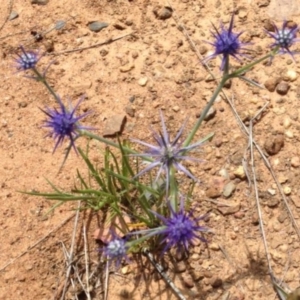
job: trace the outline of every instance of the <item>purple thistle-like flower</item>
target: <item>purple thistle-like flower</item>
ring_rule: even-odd
[[[181,164],[181,161],[185,160],[189,160],[200,161],[196,159],[185,155],[186,153],[203,144],[200,142],[184,147],[182,147],[183,140],[180,140],[185,126],[185,122],[182,126],[178,132],[174,140],[170,142],[170,137],[167,131],[163,115],[161,111],[160,111],[162,127],[162,132],[157,133],[152,129],[153,136],[157,144],[158,145],[152,145],[139,140],[132,139],[132,140],[145,146],[148,148],[146,152],[141,154],[133,154],[133,156],[137,156],[147,158],[151,158],[155,161],[149,163],[147,167],[134,176],[135,178],[140,176],[156,167],[160,167],[156,177],[155,182],[157,181],[159,177],[162,173],[164,171],[166,175],[166,190],[169,186],[171,168],[174,166],[178,171],[181,171],[191,178],[195,181],[197,180],[192,173]]]
[[[236,59],[240,61],[239,56],[246,56],[242,54],[241,55],[240,50],[248,50],[242,46],[250,44],[248,43],[242,43],[239,39],[240,35],[244,32],[236,33],[232,32],[233,28],[234,14],[232,16],[229,27],[227,30],[221,22],[221,32],[213,25],[215,32],[211,32],[216,41],[212,42],[207,42],[213,46],[214,46],[215,50],[213,54],[205,58],[204,61],[207,61],[222,54],[222,62],[220,68],[222,70],[224,70],[225,65],[230,56],[232,56]]]
[[[17,54],[18,58],[15,58],[16,63],[16,67],[18,71],[24,71],[26,70],[35,68],[36,64],[37,64],[41,57],[38,52],[30,51],[25,51],[25,50],[22,45],[20,47],[22,53],[21,54]]]
[[[113,231],[112,233],[113,239],[109,242],[107,244],[103,249],[103,252],[109,261],[115,261],[115,264],[117,268],[119,267],[123,258],[127,261],[128,261],[127,252],[129,248],[129,247],[125,238],[121,238],[117,236]]]
[[[282,28],[280,29],[274,24],[275,33],[274,33],[267,31],[265,32],[271,36],[274,40],[275,38],[275,42],[271,45],[272,48],[280,46],[279,54],[284,54],[289,53],[294,61],[294,55],[293,55],[295,52],[290,51],[290,47],[296,42],[300,42],[300,39],[296,38],[297,35],[296,35],[299,28],[296,24],[290,28],[287,25],[287,21],[284,21]]]
[[[159,219],[163,222],[163,226],[155,232],[163,237],[162,242],[165,245],[162,251],[162,254],[169,250],[169,249],[173,247],[177,247],[177,251],[183,250],[188,251],[189,246],[197,239],[198,239],[204,242],[208,242],[199,234],[201,233],[210,231],[206,227],[198,225],[198,222],[206,216],[203,216],[196,218],[193,215],[193,211],[185,212],[184,207],[184,202],[182,198],[180,205],[180,209],[176,212],[168,201],[168,206],[170,210],[170,217],[168,218],[161,215],[156,212],[152,211],[156,216]]]
[[[46,108],[46,110],[40,109],[50,118],[44,121],[44,127],[50,128],[51,132],[46,136],[53,136],[56,142],[53,152],[54,153],[57,147],[62,144],[65,139],[66,138],[70,140],[71,145],[74,149],[76,153],[78,153],[74,143],[75,139],[80,135],[78,131],[88,129],[93,129],[89,127],[81,126],[78,122],[88,114],[89,112],[77,117],[75,116],[75,112],[80,103],[82,102],[83,98],[80,99],[74,108],[69,111],[63,104],[60,98],[57,95],[57,99],[60,105],[59,109],[54,109]]]

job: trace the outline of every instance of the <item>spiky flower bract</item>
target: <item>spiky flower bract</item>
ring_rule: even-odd
[[[201,233],[208,232],[208,228],[198,225],[198,222],[204,218],[203,216],[196,218],[193,215],[193,211],[185,212],[183,199],[181,199],[180,208],[176,212],[169,201],[168,206],[170,212],[170,216],[168,217],[161,215],[156,212],[152,211],[155,216],[163,223],[163,226],[158,229],[155,229],[155,233],[160,235],[162,238],[162,243],[165,245],[162,251],[162,254],[174,247],[177,248],[177,252],[183,251],[187,252],[190,245],[192,245],[195,240],[200,240],[206,243],[206,241],[201,235]]]
[[[114,261],[117,268],[120,266],[122,259],[124,259],[128,261],[127,252],[129,248],[125,238],[121,238],[117,236],[113,231],[112,234],[113,239],[109,242],[107,244],[103,249],[103,252],[109,261]]]
[[[233,56],[235,59],[240,60],[238,56],[245,56],[239,52],[242,50],[248,50],[243,47],[249,43],[242,43],[239,39],[240,35],[244,32],[236,33],[233,32],[233,28],[234,14],[232,16],[229,27],[227,30],[221,22],[221,26],[220,31],[213,25],[215,32],[211,32],[216,41],[207,43],[211,44],[214,48],[214,53],[205,58],[204,61],[209,60],[222,54],[222,62],[220,68],[222,70],[224,70],[226,63],[229,59],[229,56]]]
[[[185,122],[179,130],[173,141],[171,141],[166,126],[162,112],[160,111],[161,120],[162,126],[162,132],[157,133],[156,131],[152,130],[153,135],[155,142],[156,140],[157,145],[152,145],[139,140],[132,139],[132,140],[145,146],[148,148],[145,153],[139,154],[132,154],[136,156],[153,159],[153,162],[150,162],[148,166],[137,174],[136,173],[135,178],[140,176],[156,167],[160,167],[156,177],[155,182],[156,182],[164,170],[166,178],[166,191],[169,187],[170,177],[170,172],[172,167],[174,167],[179,171],[181,171],[196,182],[197,180],[193,174],[186,168],[181,164],[181,161],[186,160],[191,160],[198,161],[197,159],[186,156],[186,153],[203,144],[199,142],[182,148],[183,140],[181,140],[182,134],[185,126]]]
[[[79,100],[75,107],[69,110],[65,107],[61,100],[59,96],[56,96],[60,106],[59,109],[54,109],[46,108],[46,110],[41,110],[50,118],[44,121],[44,127],[50,128],[51,132],[46,136],[53,136],[56,142],[53,152],[54,153],[57,147],[63,143],[66,138],[70,140],[70,144],[74,149],[77,154],[77,150],[74,143],[75,140],[78,136],[80,130],[93,129],[89,127],[81,126],[78,121],[86,116],[89,112],[77,117],[75,116],[75,112],[81,102],[82,102],[83,98]]]
[[[38,53],[39,52],[29,51],[25,51],[24,47],[22,46],[20,46],[21,51],[22,53],[21,54],[17,54],[18,58],[15,58],[16,63],[16,67],[18,71],[24,71],[26,70],[35,68],[36,64],[37,64],[41,57]]]
[[[284,21],[283,24],[282,28],[280,29],[274,24],[275,33],[270,32],[266,31],[275,41],[271,46],[272,48],[280,46],[279,54],[284,54],[289,53],[294,61],[294,55],[293,55],[295,52],[290,51],[290,47],[296,42],[300,41],[296,36],[297,32],[299,28],[296,24],[290,28],[287,25],[287,21]]]

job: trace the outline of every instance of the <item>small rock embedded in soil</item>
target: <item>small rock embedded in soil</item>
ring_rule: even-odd
[[[89,29],[94,32],[99,32],[103,29],[107,27],[108,27],[109,24],[105,22],[104,22],[94,21],[96,22],[92,22],[88,24]]]
[[[292,157],[291,160],[291,166],[295,168],[298,168],[300,165],[300,161],[299,157]]]
[[[31,0],[31,4],[46,5],[49,1],[50,0]]]
[[[243,180],[244,178],[245,180],[246,176],[244,168],[241,164],[240,166],[237,166],[239,167],[235,169],[233,173],[235,176],[236,177]]]
[[[274,92],[276,88],[276,87],[279,83],[280,82],[280,78],[270,78],[266,80],[264,84],[267,90],[271,92]]]
[[[221,215],[228,215],[233,214],[239,211],[240,209],[240,203],[234,203],[230,204],[231,203],[227,204],[231,206],[224,206],[218,205],[217,209],[223,214]]]
[[[125,125],[126,117],[125,115],[116,115],[109,118],[106,123],[104,131],[103,136],[113,136],[117,134],[122,132],[124,125]]]
[[[204,119],[206,121],[208,121],[214,118],[216,114],[217,110],[216,112],[216,109],[212,106],[209,110],[207,114]]]
[[[291,189],[289,186],[285,186],[283,189],[284,194],[286,195],[290,195],[292,190]]]
[[[223,196],[227,198],[228,198],[232,195],[235,190],[236,187],[233,181],[231,181],[225,185],[223,192]]]
[[[283,79],[283,80],[287,81],[292,82],[296,80],[298,76],[297,72],[293,70],[287,70],[285,74],[284,72]]]
[[[183,261],[181,261],[177,263],[174,271],[177,273],[182,273],[186,271],[186,263]]]
[[[134,70],[134,65],[132,64],[129,64],[125,65],[121,67],[120,66],[120,70],[123,74],[124,73],[131,71],[133,68]]]
[[[172,109],[174,112],[178,112],[180,109],[180,107],[178,106],[173,106]]]
[[[194,287],[194,282],[193,278],[189,275],[188,274],[184,274],[182,277],[184,285],[188,288],[190,288]]]
[[[143,77],[138,80],[138,84],[141,86],[146,86],[147,82],[148,82],[148,78],[147,77]]]
[[[283,81],[279,83],[276,88],[277,93],[281,95],[286,95],[290,87],[290,85],[286,82]]]
[[[166,7],[156,6],[153,10],[154,15],[155,13],[156,18],[161,20],[165,20],[171,17],[173,12],[172,8],[170,7],[164,6]]]
[[[10,21],[15,19],[19,17],[19,14],[16,12],[14,11],[13,10],[9,16],[8,20],[10,20]]]
[[[264,147],[266,151],[269,155],[274,155],[278,153],[282,148],[284,145],[284,137],[283,135],[279,135],[277,136],[272,136],[268,137],[264,144]]]
[[[134,109],[131,105],[127,105],[125,108],[125,112],[131,117],[133,118],[135,115],[135,107]]]

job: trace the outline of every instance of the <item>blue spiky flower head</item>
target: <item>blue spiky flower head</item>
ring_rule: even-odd
[[[102,250],[104,254],[110,262],[114,261],[115,263],[116,268],[120,268],[119,267],[121,263],[122,259],[124,259],[127,261],[129,261],[127,254],[128,248],[129,250],[129,245],[126,238],[121,238],[113,231],[111,231],[112,235],[112,240],[107,243],[107,244]]]
[[[178,253],[183,250],[187,252],[190,245],[192,245],[195,240],[200,240],[205,243],[207,241],[201,235],[201,234],[209,231],[209,229],[203,226],[198,225],[199,221],[204,219],[205,215],[197,218],[193,216],[193,210],[185,213],[183,197],[180,203],[180,207],[177,212],[168,201],[168,205],[170,212],[170,217],[165,217],[161,215],[156,212],[152,211],[155,216],[163,223],[163,226],[155,230],[156,234],[159,234],[162,238],[162,243],[165,245],[162,251],[162,254],[174,247],[177,248]]]
[[[243,47],[250,43],[242,43],[239,39],[240,35],[244,32],[236,33],[233,32],[233,28],[234,14],[232,16],[229,27],[227,30],[222,23],[219,31],[214,24],[213,25],[215,32],[211,32],[216,41],[207,43],[211,44],[214,48],[214,53],[205,58],[204,61],[209,60],[222,54],[222,62],[220,68],[222,70],[224,70],[226,63],[230,57],[228,56],[232,56],[236,59],[240,61],[239,56],[245,56],[239,52],[242,50],[248,50]]]
[[[138,173],[135,178],[140,176],[156,167],[160,167],[156,177],[156,182],[164,170],[166,178],[166,189],[168,190],[170,179],[170,172],[172,167],[174,167],[179,171],[181,171],[196,182],[197,180],[193,174],[186,168],[180,162],[186,160],[191,160],[198,161],[197,159],[186,156],[186,153],[196,148],[203,144],[200,142],[187,146],[186,147],[182,146],[184,140],[181,140],[183,132],[185,126],[185,122],[179,130],[173,141],[170,140],[170,136],[166,128],[166,126],[162,112],[160,111],[161,120],[162,126],[162,132],[158,133],[152,129],[153,136],[155,141],[158,145],[152,145],[139,140],[133,139],[132,140],[147,147],[146,152],[141,154],[133,154],[133,156],[136,156],[153,159],[153,162],[149,163],[147,167]]]
[[[290,51],[290,47],[296,42],[300,41],[297,37],[297,32],[299,28],[297,25],[292,26],[291,28],[287,26],[288,22],[284,20],[282,28],[280,29],[274,24],[275,33],[270,32],[266,31],[275,41],[271,46],[273,48],[280,46],[279,54],[284,54],[289,53],[294,61],[294,55],[293,55],[295,52]]]
[[[74,143],[76,138],[79,136],[79,130],[91,129],[93,128],[83,126],[79,124],[79,120],[85,117],[89,112],[77,117],[75,116],[75,112],[81,102],[82,102],[83,98],[80,99],[74,108],[68,110],[62,102],[59,96],[56,96],[59,103],[59,109],[54,109],[46,108],[45,110],[41,109],[48,117],[48,119],[44,121],[43,127],[50,128],[51,132],[46,136],[53,136],[56,142],[53,152],[55,151],[58,146],[62,144],[65,139],[70,139],[70,144],[74,149],[77,154],[77,150]]]
[[[20,46],[21,52],[21,54],[17,54],[18,58],[15,58],[16,66],[17,70],[20,71],[24,71],[26,70],[35,68],[36,64],[37,64],[41,57],[38,52],[30,51],[25,51],[24,47],[22,46]]]

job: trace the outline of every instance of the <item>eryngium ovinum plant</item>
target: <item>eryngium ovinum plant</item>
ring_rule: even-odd
[[[61,145],[66,142],[68,146],[63,162],[64,163],[72,149],[84,160],[91,176],[86,180],[78,170],[79,186],[75,186],[71,193],[60,190],[52,185],[54,193],[30,193],[53,200],[59,200],[59,204],[69,201],[81,200],[85,202],[88,208],[110,212],[111,220],[116,216],[121,219],[122,227],[112,221],[110,225],[112,238],[102,250],[107,260],[119,265],[128,259],[128,253],[139,250],[146,245],[150,251],[158,251],[162,255],[173,248],[178,252],[188,254],[196,239],[206,243],[205,236],[209,230],[203,223],[204,216],[195,216],[194,210],[190,208],[194,202],[202,199],[194,199],[192,193],[184,195],[177,178],[178,173],[189,178],[194,183],[198,181],[194,174],[185,166],[185,161],[199,161],[191,153],[212,137],[213,133],[199,141],[192,142],[206,115],[226,82],[234,78],[240,78],[254,84],[251,80],[244,77],[245,73],[259,63],[265,60],[271,60],[278,54],[289,53],[294,59],[294,52],[289,49],[296,41],[297,26],[289,27],[285,21],[281,29],[275,27],[275,32],[267,32],[273,40],[270,52],[264,56],[232,71],[230,63],[231,57],[241,63],[250,58],[247,54],[247,44],[240,42],[241,33],[234,32],[234,16],[233,14],[228,29],[222,23],[219,29],[213,25],[213,41],[209,42],[214,50],[213,54],[206,57],[204,62],[217,57],[221,57],[220,69],[222,73],[221,79],[210,100],[190,131],[184,139],[185,122],[178,130],[177,134],[172,138],[167,128],[163,113],[159,111],[161,122],[161,131],[151,128],[153,135],[153,142],[137,140],[133,138],[129,141],[118,139],[115,142],[95,134],[95,128],[80,124],[89,112],[78,116],[77,111],[80,104],[84,99],[80,99],[74,107],[65,104],[63,99],[53,89],[47,82],[46,72],[49,66],[42,73],[38,68],[38,64],[41,57],[38,52],[28,51],[21,47],[18,56],[15,60],[17,69],[29,73],[25,77],[36,80],[44,84],[56,102],[54,108],[47,107],[40,110],[46,115],[43,125],[48,131],[48,136],[52,136],[55,140],[53,153]],[[76,147],[76,140],[84,137],[106,144],[103,166],[100,168],[94,165],[89,158],[88,152]],[[143,224],[143,229],[133,230],[125,220],[125,216],[130,218],[133,223]],[[145,149],[141,152],[134,150],[137,143]]]

